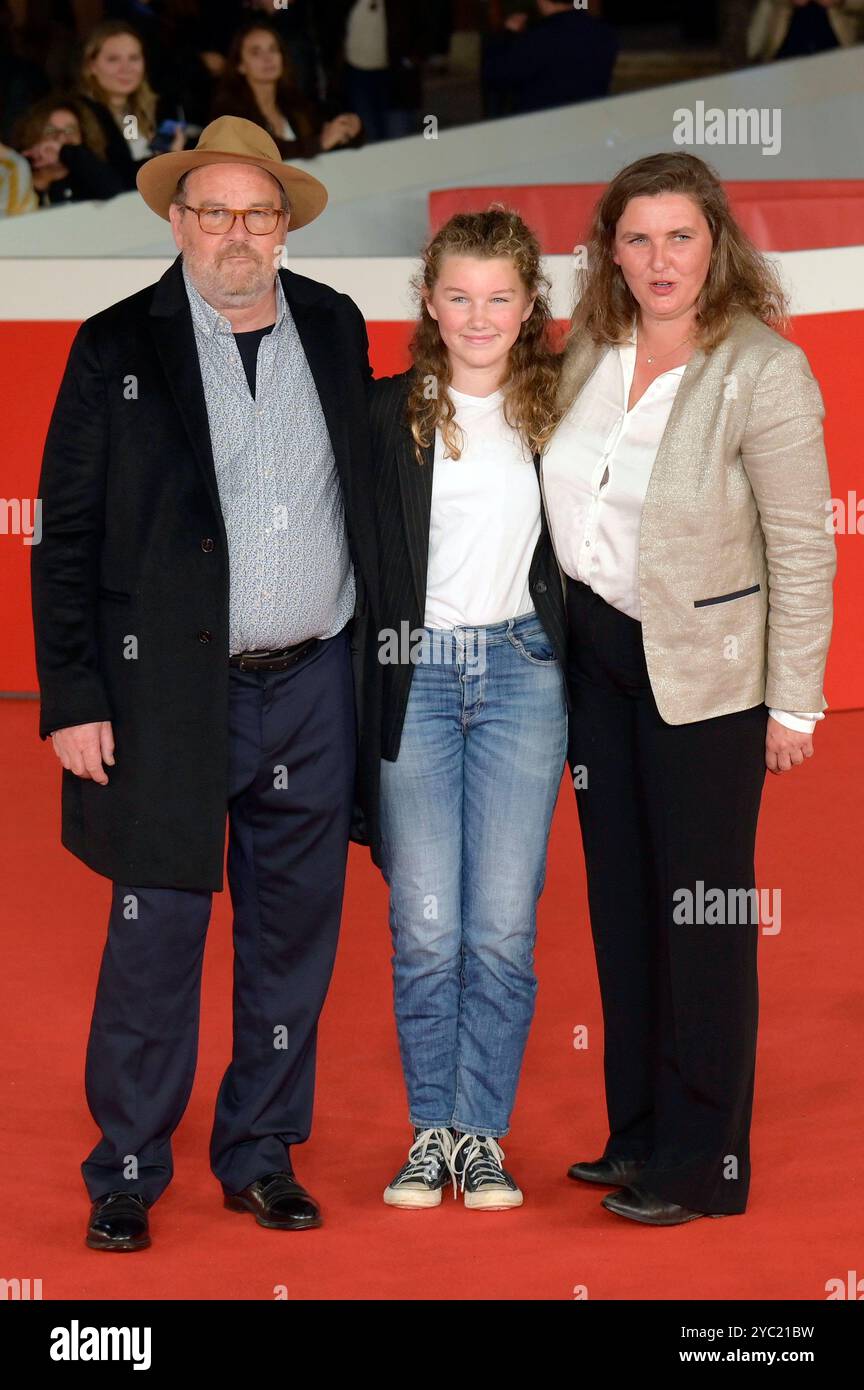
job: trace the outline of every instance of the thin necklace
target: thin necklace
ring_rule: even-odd
[[[659,358],[661,360],[667,356],[679,350],[684,344],[690,340],[690,334],[688,334],[686,338],[680,343],[665,353],[661,354],[656,353],[652,355],[648,355],[646,358],[647,363],[651,364]]]

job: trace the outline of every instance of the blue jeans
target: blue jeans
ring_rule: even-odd
[[[446,1127],[497,1137],[507,1133],[538,986],[533,967],[537,901],[543,888],[548,837],[565,759],[567,724],[563,674],[541,622],[533,613],[482,628],[422,629],[429,640],[417,654],[398,758],[381,764],[382,860],[390,895],[395,1014],[412,1124],[422,1128]]]

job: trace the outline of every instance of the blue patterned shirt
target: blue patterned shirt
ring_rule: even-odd
[[[317,389],[278,275],[276,279],[277,317],[272,331],[262,337],[258,350],[255,398],[251,394],[230,322],[203,299],[182,267],[192,317],[207,409],[216,476],[229,547],[230,653],[260,649],[276,649],[312,638],[337,634],[353,615],[356,583],[346,535],[342,490]]]

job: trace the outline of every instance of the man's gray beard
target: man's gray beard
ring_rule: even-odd
[[[276,272],[259,253],[255,253],[259,260],[245,263],[243,274],[229,271],[227,275],[223,273],[222,266],[232,256],[226,256],[218,263],[203,261],[195,254],[186,249],[183,253],[184,264],[192,282],[204,300],[217,308],[247,307],[257,301],[272,288]]]

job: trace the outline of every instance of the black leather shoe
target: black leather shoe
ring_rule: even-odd
[[[319,1206],[315,1199],[298,1183],[292,1171],[281,1171],[262,1176],[236,1194],[229,1193],[223,1186],[224,1206],[229,1210],[253,1213],[258,1224],[268,1228],[284,1230],[302,1230],[321,1226],[322,1220]]]
[[[568,1175],[571,1179],[615,1187],[628,1185],[636,1179],[644,1164],[645,1160],[634,1160],[602,1158],[593,1162],[576,1162],[568,1170]]]
[[[114,1191],[93,1200],[86,1236],[86,1246],[98,1250],[133,1251],[151,1246],[147,1209],[143,1198],[135,1192]]]
[[[600,1203],[607,1210],[635,1221],[656,1226],[668,1226],[685,1223],[704,1216],[721,1217],[726,1213],[705,1213],[691,1210],[683,1206],[652,1195],[635,1186],[630,1186],[609,1194]]]

